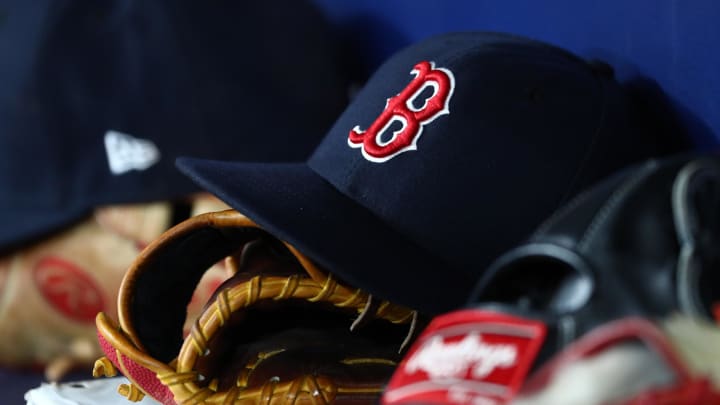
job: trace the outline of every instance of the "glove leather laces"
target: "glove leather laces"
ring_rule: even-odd
[[[246,372],[239,374],[235,389],[225,392],[217,392],[212,389],[217,385],[212,382],[206,387],[199,387],[196,382],[206,379],[194,369],[199,357],[210,354],[209,339],[224,326],[234,312],[250,306],[262,299],[282,300],[291,298],[302,299],[312,302],[329,302],[338,307],[357,308],[360,314],[357,319],[368,317],[384,319],[397,324],[412,323],[416,318],[413,311],[383,301],[375,307],[370,305],[373,301],[370,295],[359,289],[351,289],[339,283],[329,274],[322,285],[310,277],[294,275],[289,277],[273,277],[255,276],[251,280],[221,291],[214,302],[195,323],[188,338],[184,342],[177,360],[177,372],[159,375],[160,381],[171,387],[177,398],[184,398],[181,403],[230,403],[259,397],[269,399],[279,394],[287,398],[298,398],[305,394],[315,398],[314,403],[330,403],[337,394],[379,393],[383,387],[359,388],[345,388],[335,386],[332,381],[326,378],[307,375],[298,380],[282,382],[271,379],[262,386],[250,388],[247,384],[248,377],[259,363],[282,351],[260,353],[256,363],[247,365]],[[385,358],[346,359],[346,362],[387,363]],[[309,261],[302,266],[313,266]]]
[[[381,319],[394,324],[408,324],[409,328],[404,340],[399,346],[398,353],[413,339],[418,319],[417,312],[384,300],[377,299],[363,290],[347,286],[332,275],[320,270],[306,257],[289,244],[282,242],[301,266],[305,273],[286,276],[259,274],[220,290],[195,321],[176,358],[167,364],[153,358],[144,347],[132,321],[129,309],[132,299],[131,292],[121,296],[119,303],[120,327],[115,326],[103,313],[98,316],[98,331],[114,350],[116,364],[134,384],[120,386],[119,391],[131,401],[141,400],[146,392],[132,378],[124,364],[128,360],[155,373],[158,382],[169,388],[177,404],[327,404],[335,402],[340,396],[369,398],[382,392],[385,384],[361,385],[346,385],[333,380],[331,376],[308,374],[283,381],[278,377],[271,377],[260,384],[250,385],[250,380],[257,368],[285,351],[281,348],[261,350],[232,377],[236,383],[231,387],[220,387],[217,377],[204,375],[198,369],[198,363],[211,354],[213,349],[211,342],[214,336],[229,324],[233,314],[251,307],[260,301],[280,302],[289,300],[328,304],[336,308],[343,308],[358,315],[349,327],[351,332],[361,328],[373,320]],[[255,223],[235,212],[227,211],[216,216],[208,216],[203,220],[217,227],[240,227],[259,228]],[[368,356],[348,356],[340,361],[347,365],[380,365],[394,367],[396,362],[388,358]],[[112,362],[104,357],[97,361],[93,372],[95,376],[111,376],[118,372]],[[235,274],[243,271],[233,255],[227,255],[226,264]],[[164,239],[171,240],[191,228],[187,226]],[[148,247],[149,254],[163,246],[162,241]],[[126,276],[128,286],[133,286],[137,278]]]

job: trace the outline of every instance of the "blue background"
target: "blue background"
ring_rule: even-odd
[[[720,2],[712,0],[575,0],[425,0],[375,0],[357,1],[313,0],[323,9],[344,35],[355,43],[369,69],[373,68],[399,48],[428,36],[450,31],[473,30],[505,31],[545,41],[568,49],[583,57],[601,59],[613,66],[620,82],[639,84],[652,96],[653,101],[666,103],[677,116],[681,125],[698,145],[705,148],[716,145],[720,136],[720,43]]]

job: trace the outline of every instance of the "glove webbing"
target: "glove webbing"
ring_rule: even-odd
[[[378,393],[382,388],[345,388],[336,386],[333,382],[326,378],[307,375],[295,380],[286,382],[269,381],[259,387],[248,388],[247,383],[255,367],[264,360],[280,352],[261,353],[255,363],[247,366],[245,371],[238,376],[234,389],[224,392],[217,392],[213,389],[217,383],[213,380],[204,388],[196,384],[206,378],[193,369],[200,356],[207,356],[210,352],[208,341],[230,318],[235,311],[252,305],[259,300],[268,299],[278,300],[291,299],[302,299],[312,302],[321,301],[331,303],[336,306],[356,308],[363,317],[370,306],[366,305],[370,300],[370,296],[361,290],[348,288],[339,283],[331,276],[327,276],[322,284],[307,276],[294,275],[288,277],[266,276],[256,276],[247,282],[239,284],[221,291],[214,301],[196,321],[182,347],[177,362],[177,372],[158,375],[160,381],[170,387],[180,404],[210,403],[242,403],[243,399],[265,398],[269,401],[273,396],[278,395],[289,398],[298,398],[304,395],[319,401],[318,392],[323,399],[321,403],[331,402],[338,393],[343,392],[356,394],[363,393]],[[408,323],[415,318],[414,311],[383,301],[378,305],[373,307],[371,317],[384,319],[396,324]],[[371,363],[376,362],[387,363],[386,359],[353,359],[349,361]]]

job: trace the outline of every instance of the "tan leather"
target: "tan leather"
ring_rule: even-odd
[[[184,404],[259,403],[367,403],[376,401],[401,355],[402,339],[383,345],[375,343],[371,333],[361,336],[351,329],[362,323],[412,324],[416,315],[412,310],[373,298],[365,292],[334,278],[289,244],[279,241],[263,231],[249,219],[233,210],[196,216],[170,229],[148,246],[137,258],[123,279],[118,300],[118,324],[105,314],[98,315],[97,325],[107,356],[96,361],[95,376],[111,376],[120,371],[134,383],[120,390],[137,398],[139,393],[151,395],[163,403],[174,403],[165,397],[171,392],[175,402]],[[188,261],[204,263],[212,260],[198,260],[204,253],[198,246],[225,246],[221,252],[226,258],[225,265],[233,275],[211,297],[172,359],[158,360],[177,337],[164,331],[174,330],[173,320],[165,324],[162,311],[183,306],[171,302],[183,296],[183,282],[200,269],[185,265]],[[303,321],[322,325],[325,313],[331,320],[329,330],[304,328]],[[165,282],[178,287],[163,291]],[[288,310],[302,319],[296,319],[282,312]],[[313,312],[306,319],[303,311]]]
[[[88,369],[102,352],[97,343],[95,317],[99,311],[116,317],[118,290],[125,272],[141,250],[169,227],[171,207],[168,201],[144,204],[100,207],[84,220],[63,231],[0,257],[0,327],[3,337],[0,341],[0,365],[12,368],[45,367],[47,379],[56,380],[69,370],[80,367]],[[213,291],[229,274],[225,268],[219,265],[210,270],[199,284],[196,297],[189,305],[189,319],[196,317]],[[194,213],[228,209],[225,204],[207,194],[200,194],[191,198]]]

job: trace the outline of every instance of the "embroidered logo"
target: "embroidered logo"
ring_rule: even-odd
[[[136,138],[124,133],[110,130],[106,132],[104,139],[105,147],[109,165],[111,172],[115,175],[119,175],[134,170],[142,171],[150,167],[160,160],[160,155],[159,151],[155,144],[148,140]]]
[[[410,403],[442,403],[482,405],[501,404],[511,400],[519,389],[545,337],[545,327],[542,323],[495,312],[479,310],[461,310],[438,317],[434,320],[412,348],[393,376],[383,397],[383,405],[396,405]]]
[[[428,341],[410,358],[405,367],[406,372],[411,373],[423,370],[431,379],[452,378],[463,378],[470,370],[470,375],[474,378],[481,379],[489,375],[497,368],[507,368],[516,365],[517,357],[517,346],[510,344],[489,344],[482,341],[482,336],[476,333],[470,333],[457,343],[446,343],[441,336],[434,336]]]
[[[93,324],[97,313],[105,310],[105,298],[100,287],[96,284],[86,271],[67,261],[56,257],[49,256],[40,260],[34,269],[33,274],[34,280],[42,295],[53,308],[68,318],[80,323]]]
[[[425,126],[440,116],[449,113],[449,103],[455,88],[454,76],[450,70],[443,68],[436,68],[433,62],[424,61],[415,65],[411,72],[415,76],[407,86],[397,95],[387,99],[385,109],[366,130],[361,130],[359,126],[355,126],[349,133],[348,143],[351,148],[361,148],[363,156],[368,160],[374,162],[384,162],[404,152],[417,149],[417,142],[421,135]],[[390,134],[387,133],[395,123],[399,123],[401,127]],[[427,89],[432,89],[432,94],[426,97],[424,101],[419,98],[425,94]],[[416,102],[424,102],[418,108]]]

